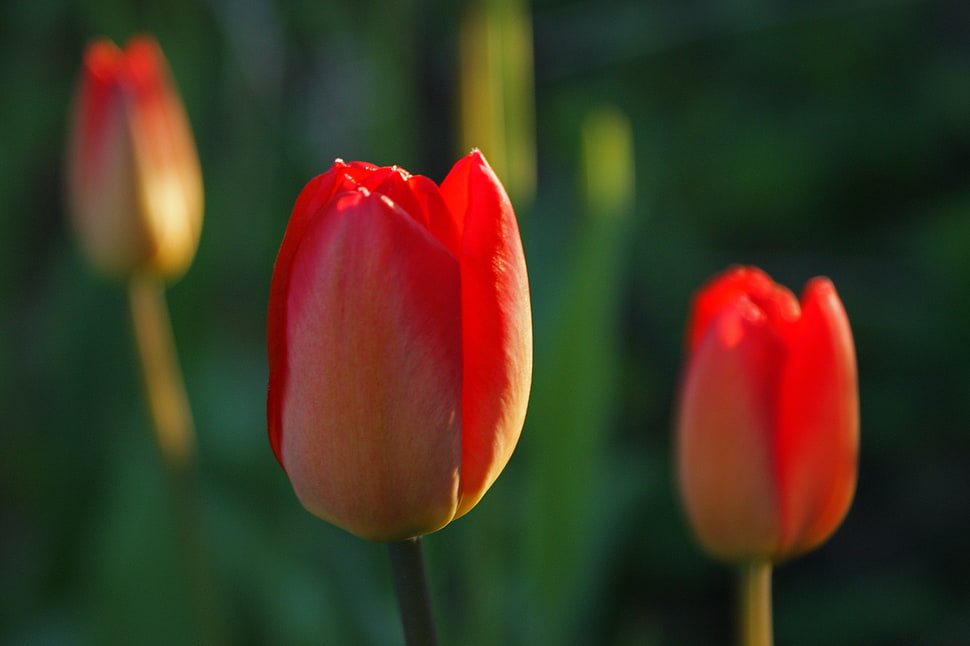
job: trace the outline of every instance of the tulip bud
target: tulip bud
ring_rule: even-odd
[[[392,542],[436,531],[474,506],[499,474],[510,456],[522,428],[531,384],[532,348],[530,300],[524,257],[515,216],[503,188],[480,152],[475,151],[458,162],[441,185],[398,168],[337,161],[329,171],[311,181],[297,199],[274,267],[268,315],[269,368],[268,425],[271,445],[303,505],[314,514],[367,540]]]
[[[676,439],[680,490],[689,521],[702,546],[714,556],[731,561],[781,561],[817,547],[835,531],[850,507],[856,483],[859,424],[856,360],[847,316],[830,280],[818,277],[807,283],[800,302],[757,268],[735,267],[707,284],[695,298],[688,334],[687,363],[680,397]]]
[[[172,279],[182,275],[195,255],[201,227],[203,199],[201,173],[190,126],[161,50],[151,37],[142,36],[131,39],[123,52],[108,40],[98,40],[88,47],[73,108],[67,159],[68,203],[80,243],[94,265],[110,275],[126,277],[139,270]]]

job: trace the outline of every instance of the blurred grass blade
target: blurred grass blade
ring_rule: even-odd
[[[475,147],[481,149],[508,191],[514,205],[521,214],[530,205],[534,196],[536,171],[532,24],[528,3],[524,0],[472,0],[467,3],[462,19],[460,50],[460,155]]]
[[[626,116],[614,107],[600,107],[591,113],[584,122],[582,130],[584,184],[587,214],[594,220],[612,220],[629,216],[632,210],[635,191],[635,173],[631,125]],[[606,222],[600,224],[603,229],[617,228],[621,223]]]
[[[615,520],[618,496],[609,483],[608,443],[616,399],[619,349],[617,331],[624,244],[634,197],[633,153],[630,126],[624,115],[609,107],[590,113],[583,125],[585,212],[572,266],[568,268],[566,288],[551,330],[538,332],[535,382],[524,442],[530,451],[530,540],[525,567],[530,576],[531,595],[537,615],[531,623],[536,631],[529,643],[574,644],[576,621],[591,609],[589,592],[597,566],[597,554]]]

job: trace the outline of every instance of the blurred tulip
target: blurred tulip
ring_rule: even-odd
[[[432,180],[395,168],[337,161],[329,171],[309,182],[296,201],[274,268],[268,316],[269,367],[268,422],[270,441],[302,504],[314,514],[367,540],[392,542],[436,531],[474,506],[502,470],[515,446],[523,424],[531,381],[532,357],[531,311],[525,263],[514,212],[503,188],[482,155],[475,150],[457,163],[439,188]]]
[[[679,406],[677,445],[680,488],[688,518],[701,545],[714,556],[731,561],[779,561],[810,550],[826,540],[842,521],[851,502],[856,481],[859,428],[856,364],[852,337],[846,314],[830,280],[818,277],[807,284],[800,305],[793,295],[756,268],[734,267],[705,286],[695,298],[688,334],[688,359]]]
[[[98,40],[88,47],[73,108],[68,147],[68,204],[83,248],[94,264],[106,273],[126,278],[136,271],[145,271],[171,280],[183,274],[195,255],[201,227],[203,199],[201,172],[189,122],[160,48],[152,38],[141,35],[130,40],[124,52],[108,40]]]

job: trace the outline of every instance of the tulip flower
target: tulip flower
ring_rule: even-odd
[[[688,519],[701,545],[712,555],[739,565],[739,643],[745,646],[771,646],[771,565],[810,550],[825,541],[838,527],[850,506],[856,482],[859,423],[856,365],[852,337],[846,314],[830,280],[818,277],[807,283],[800,301],[757,268],[736,267],[713,279],[695,298],[687,335],[687,366],[680,397],[676,444],[681,495]]]
[[[532,349],[530,301],[524,257],[514,214],[504,189],[481,154],[475,150],[458,162],[441,184],[398,168],[337,160],[330,170],[312,180],[298,196],[275,264],[268,313],[269,368],[268,425],[271,445],[303,505],[312,513],[360,537],[379,542],[399,541],[435,531],[471,509],[500,473],[515,446],[523,424],[531,381]]]
[[[194,601],[192,618],[200,632],[186,642],[223,643],[223,628],[212,612],[214,587],[208,576],[208,558],[198,528],[194,481],[195,431],[165,298],[165,283],[181,276],[194,258],[201,230],[203,198],[201,171],[188,119],[158,44],[149,35],[131,38],[123,51],[106,39],[97,40],[87,47],[71,113],[66,164],[67,206],[83,251],[94,266],[109,275],[127,281],[134,338],[143,374],[146,401],[172,497],[171,509],[185,571],[191,574],[182,593]]]
[[[759,560],[778,562],[815,548],[836,530],[849,508],[855,489],[859,426],[856,366],[852,337],[846,314],[830,280],[816,277],[806,285],[801,302],[757,268],[734,267],[705,286],[696,297],[688,331],[687,365],[679,406],[677,445],[680,488],[688,519],[701,545],[715,557],[736,562]]]
[[[148,36],[131,38],[124,52],[108,40],[97,40],[87,49],[72,115],[67,158],[68,203],[82,247],[93,263],[107,273],[127,278],[137,270],[170,279],[180,276],[194,257],[201,228],[203,196],[199,163],[188,119],[159,46]]]

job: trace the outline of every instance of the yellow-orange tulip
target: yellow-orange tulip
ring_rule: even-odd
[[[107,273],[125,278],[140,270],[171,279],[181,276],[195,255],[201,227],[203,199],[201,172],[189,122],[160,48],[151,37],[141,36],[130,39],[124,52],[107,39],[94,42],[87,49],[72,115],[67,154],[68,204],[81,245],[93,264]]]

